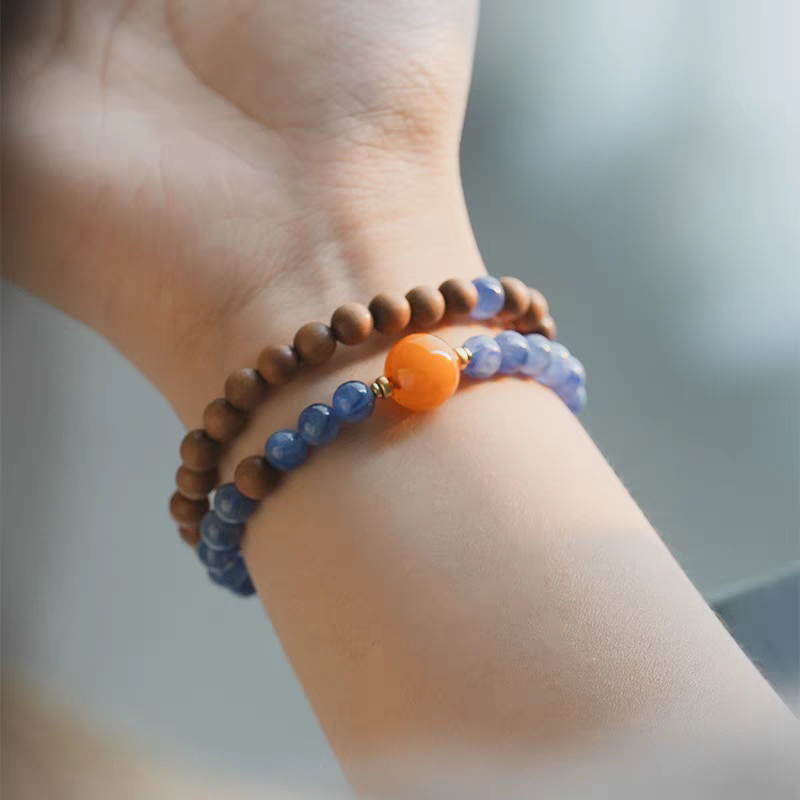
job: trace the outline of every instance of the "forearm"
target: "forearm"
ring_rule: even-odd
[[[251,521],[244,550],[257,588],[288,656],[342,762],[356,779],[368,756],[425,748],[431,742],[515,750],[591,735],[610,725],[724,724],[728,719],[781,718],[784,708],[690,584],[579,423],[549,390],[529,381],[502,379],[464,389],[433,414],[405,415],[386,403],[365,425],[348,431],[288,480]],[[341,381],[353,378],[369,381],[381,373],[387,343],[363,357],[338,353],[330,370],[314,372],[275,393],[231,455],[230,463],[260,450],[269,431],[292,424],[307,403],[327,400]],[[409,244],[398,253],[412,254],[413,277],[399,269],[381,275],[386,289],[403,290],[420,281],[436,285],[460,258],[440,257],[444,244],[409,232]],[[441,335],[455,345],[466,339],[467,329],[448,328]],[[461,274],[476,275],[481,264],[461,261]],[[299,306],[295,323],[318,315]],[[253,314],[252,344],[264,342]],[[424,259],[426,242],[438,257]],[[468,238],[455,253],[469,252]]]
[[[3,263],[13,280],[98,330],[149,377],[192,429],[232,369],[253,364],[264,344],[290,341],[300,323],[328,318],[338,304],[458,276],[472,278],[482,270],[461,196],[457,148],[469,76],[477,4],[469,0],[432,3],[229,2],[204,3],[55,3],[46,15],[33,14],[4,74],[4,138],[12,170],[4,176]],[[368,755],[424,747],[433,739],[509,749],[591,733],[613,723],[657,725],[734,716],[781,718],[780,704],[687,581],[581,427],[549,391],[529,381],[499,380],[462,391],[437,413],[405,418],[388,406],[314,458],[267,502],[249,526],[244,550],[261,597],[332,743],[355,778]],[[380,375],[387,341],[367,351],[338,352],[331,366],[275,390],[223,466],[225,479],[240,456],[261,451],[268,432],[294,422],[307,402],[325,400],[340,380]],[[450,328],[442,334],[457,345],[464,333]]]

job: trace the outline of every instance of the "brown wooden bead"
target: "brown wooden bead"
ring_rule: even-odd
[[[414,325],[425,328],[434,326],[443,318],[445,311],[445,300],[440,291],[429,286],[418,286],[407,293],[406,297],[411,308],[411,321]]]
[[[478,290],[472,282],[464,279],[453,278],[447,280],[440,285],[439,289],[445,301],[446,312],[453,316],[463,316],[471,313],[477,304],[478,298]]]
[[[275,489],[282,477],[282,472],[272,467],[262,456],[250,456],[241,461],[235,470],[234,482],[241,493],[255,500],[261,500],[268,495]]]
[[[180,453],[183,465],[192,470],[201,472],[212,469],[218,464],[221,453],[221,447],[219,443],[208,436],[204,430],[196,429],[186,434],[180,446]]]
[[[232,405],[224,398],[216,398],[204,409],[203,422],[206,433],[214,440],[225,443],[232,441],[241,433],[245,426],[247,419],[246,414]]]
[[[503,308],[500,313],[499,317],[513,320],[517,319],[526,313],[530,307],[531,297],[529,288],[520,280],[514,277],[505,277],[499,280],[504,290],[505,299]]]
[[[389,335],[397,334],[407,327],[411,318],[411,308],[408,300],[404,297],[384,293],[378,295],[370,302],[369,309],[373,317],[375,329],[381,333]]]
[[[372,315],[367,307],[359,303],[347,303],[336,309],[331,319],[331,329],[336,339],[346,345],[356,345],[365,342],[373,331],[373,320]]]
[[[195,525],[187,526],[181,525],[178,529],[180,537],[185,543],[191,547],[195,547],[199,544],[201,537],[199,527]]]
[[[541,315],[542,319],[550,313],[548,301],[542,293],[535,289],[529,289],[531,300],[529,310],[533,311],[534,310]]]
[[[245,412],[251,411],[263,402],[267,394],[267,386],[264,380],[254,368],[242,368],[230,374],[225,384],[224,391],[226,400],[235,408]]]
[[[553,318],[548,314],[541,322],[536,331],[550,340],[554,340],[557,332],[556,324]]]
[[[269,383],[276,385],[284,384],[291,380],[297,372],[299,365],[297,354],[290,345],[267,345],[259,355],[257,365],[259,374]]]
[[[178,468],[175,478],[177,487],[181,494],[190,499],[200,500],[206,497],[216,486],[218,479],[218,472],[216,468],[200,472],[191,470],[182,465]]]
[[[321,364],[329,360],[334,354],[336,347],[336,339],[330,327],[322,322],[310,322],[302,326],[297,332],[294,339],[294,348],[301,361],[312,366]]]
[[[174,520],[184,527],[190,527],[199,523],[203,516],[209,509],[209,502],[207,498],[202,500],[195,500],[185,497],[179,492],[175,492],[170,499],[170,512]]]
[[[519,332],[526,334],[535,332],[541,323],[549,314],[549,307],[546,299],[540,292],[534,289],[528,289],[530,298],[528,309],[518,318],[514,321],[514,326]]]

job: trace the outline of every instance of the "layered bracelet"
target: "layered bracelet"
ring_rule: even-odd
[[[338,435],[341,425],[360,422],[371,416],[377,400],[390,398],[412,411],[432,409],[449,399],[459,385],[461,372],[476,381],[500,374],[531,377],[554,390],[574,413],[580,413],[586,405],[585,371],[580,363],[561,344],[551,341],[556,328],[543,296],[516,279],[483,276],[470,283],[459,279],[448,280],[437,290],[419,286],[402,298],[379,294],[368,307],[349,303],[334,312],[330,326],[314,322],[299,329],[292,346],[269,346],[260,353],[257,369],[240,369],[226,380],[225,397],[211,402],[204,412],[204,428],[189,432],[181,444],[182,464],[176,475],[177,490],[170,500],[170,509],[184,541],[193,546],[213,581],[244,597],[255,592],[239,549],[245,522],[262,500],[276,488],[282,476],[305,463],[311,449],[329,445]],[[263,455],[246,457],[236,468],[233,481],[214,490],[217,483],[217,465],[224,447],[243,430],[248,415],[266,396],[268,386],[286,383],[302,365],[322,364],[332,356],[337,343],[356,344],[366,341],[373,330],[392,335],[410,327],[431,328],[445,317],[504,322],[512,327],[494,336],[473,336],[456,349],[430,333],[407,334],[390,349],[383,374],[370,384],[349,380],[336,390],[330,404],[315,403],[302,410],[295,428],[277,430],[267,440]],[[213,511],[207,496],[213,492]]]

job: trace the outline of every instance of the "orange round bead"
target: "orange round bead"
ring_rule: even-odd
[[[415,411],[428,410],[439,406],[452,396],[458,387],[460,375],[459,360],[453,348],[440,338],[428,333],[417,333],[405,337],[395,344],[388,353],[385,365],[385,374],[392,386],[391,397],[403,407]]]

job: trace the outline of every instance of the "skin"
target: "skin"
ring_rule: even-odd
[[[6,36],[4,102],[4,260],[9,277],[103,333],[163,390],[185,421],[196,420],[209,393],[219,393],[220,376],[257,353],[256,327],[266,342],[291,336],[301,319],[327,318],[337,302],[462,273],[472,278],[481,268],[465,211],[458,172],[458,143],[469,79],[476,10],[472,3],[402,2],[387,9],[376,3],[300,2],[120,2],[84,0],[12,5],[18,19]]]
[[[3,265],[11,279],[99,331],[148,376],[191,428],[232,368],[253,363],[263,343],[289,340],[299,323],[328,317],[338,303],[484,271],[465,211],[458,169],[458,147],[471,67],[477,8],[465,0],[374,3],[366,0],[111,2],[78,0],[13,6],[4,44]],[[602,735],[612,725],[654,730],[712,725],[789,724],[790,716],[698,595],[586,433],[549,390],[508,378],[461,392],[437,413],[411,416],[388,406],[295,474],[250,523],[244,551],[260,597],[342,765],[358,786],[374,779],[373,759],[429,753],[433,747],[528,754]],[[387,344],[345,354],[279,392],[238,442],[224,471],[228,478],[238,458],[259,451],[267,431],[290,424],[304,404],[324,398],[343,380],[379,376]],[[479,328],[450,328],[440,334],[454,345]]]

